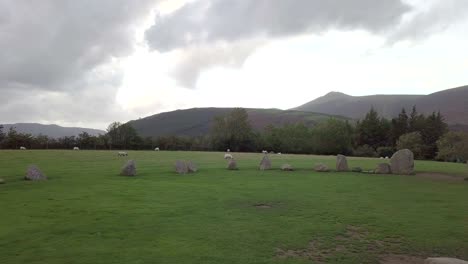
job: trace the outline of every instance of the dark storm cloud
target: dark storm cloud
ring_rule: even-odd
[[[148,17],[157,0],[44,0],[37,1],[27,0],[0,0],[0,122],[24,122],[39,121],[69,123],[85,123],[90,124],[107,123],[113,120],[125,120],[128,116],[114,101],[123,74],[117,69],[102,69],[103,65],[110,63],[112,59],[132,54],[135,45],[136,29],[143,19]]]
[[[47,90],[60,90],[70,88],[69,82],[79,79],[90,70],[99,65],[108,61],[113,57],[117,57],[129,54],[132,50],[134,42],[135,23],[147,14],[149,6],[155,1],[147,0],[134,1],[120,0],[44,0],[38,1],[16,0],[0,0],[0,74],[0,89],[13,86],[20,87],[31,85]]]
[[[171,14],[156,19],[155,25],[146,32],[146,37],[151,48],[164,52],[183,47],[219,41],[234,41],[261,36],[287,36],[307,32],[320,32],[331,28],[344,29],[364,29],[374,32],[384,31],[400,23],[403,14],[410,10],[410,6],[399,0],[355,0],[351,1],[335,0],[247,0],[199,0],[188,4]]]
[[[112,121],[123,121],[131,118],[130,113],[126,112],[116,103],[115,99],[117,91],[116,87],[120,85],[122,76],[122,72],[99,72],[88,74],[83,78],[78,81],[73,82],[67,90],[45,90],[29,85],[24,85],[20,88],[4,89],[1,91],[0,102],[0,123],[33,122],[37,122],[67,124],[80,124],[91,127],[102,128]]]

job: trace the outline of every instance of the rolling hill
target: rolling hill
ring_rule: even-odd
[[[349,117],[355,119],[363,118],[372,106],[381,115],[387,118],[395,117],[400,112],[402,108],[406,108],[409,113],[414,105],[420,113],[430,114],[434,111],[440,111],[444,116],[447,123],[453,127],[457,127],[468,128],[468,86],[464,86],[426,95],[382,95],[360,96],[352,96],[337,92],[333,92],[293,109],[294,110],[316,112],[334,115],[340,115]]]
[[[180,110],[158,114],[129,122],[138,132],[141,135],[145,137],[150,136],[162,136],[166,135],[189,136],[199,136],[209,133],[214,117],[227,114],[234,108],[192,108],[194,109]],[[246,109],[248,113],[250,122],[255,130],[260,130],[271,124],[276,125],[291,124],[301,122],[307,125],[312,126],[324,120],[329,119],[332,115],[314,113],[289,110],[285,111],[277,109]],[[340,116],[332,116],[341,119],[348,119]]]
[[[84,131],[90,134],[95,136],[99,134],[105,134],[106,132],[102,130],[88,128],[70,127],[64,127],[56,125],[47,125],[35,123],[19,123],[15,124],[3,124],[5,133],[11,128],[9,127],[14,127],[16,131],[23,133],[27,133],[31,134],[35,136],[40,135],[38,134],[46,135],[52,138],[57,138],[67,136],[76,136]]]

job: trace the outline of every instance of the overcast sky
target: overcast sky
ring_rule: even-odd
[[[194,107],[246,107],[287,109],[300,105],[332,91],[338,91],[353,95],[388,94],[425,94],[468,84],[468,0],[189,0],[40,0],[0,0],[0,123],[34,122],[103,128],[113,121],[123,122],[161,112]]]

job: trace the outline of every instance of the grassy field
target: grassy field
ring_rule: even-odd
[[[137,160],[138,176],[133,178],[117,176],[127,158],[118,158],[115,152],[95,151],[0,151],[0,177],[7,181],[0,188],[0,264],[16,263],[80,263],[237,263],[378,263],[379,255],[391,253],[413,255],[422,257],[442,255],[468,259],[468,182],[443,181],[412,176],[398,176],[349,173],[316,173],[310,169],[319,161],[334,167],[335,157],[295,155],[272,155],[273,166],[278,169],[283,163],[289,163],[299,170],[292,172],[283,172],[277,169],[264,172],[256,170],[262,154],[234,154],[240,167],[240,171],[226,171],[222,153],[176,152],[129,152],[129,158]],[[436,172],[466,177],[468,173],[467,165],[418,161],[415,168],[419,172]],[[192,175],[176,175],[172,167],[176,159],[191,159],[199,165],[199,172]],[[45,182],[27,182],[22,180],[28,164],[37,164],[50,179]],[[350,158],[349,165],[372,169],[383,160]]]

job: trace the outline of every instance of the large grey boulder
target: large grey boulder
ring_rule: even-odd
[[[349,169],[346,156],[339,154],[341,155],[337,155],[336,170],[339,172],[344,172],[349,171]]]
[[[228,162],[227,169],[230,170],[238,170],[237,163],[235,159],[230,159]]]
[[[314,168],[314,170],[317,172],[328,172],[329,170],[328,166],[327,166],[324,164],[321,163],[317,164]]]
[[[128,176],[131,177],[136,176],[137,173],[136,168],[136,164],[134,160],[129,160],[121,170],[121,171],[120,175],[124,176]]]
[[[189,169],[186,162],[184,161],[177,160],[175,164],[175,171],[179,174],[187,174],[189,171]]]
[[[185,161],[177,160],[175,164],[175,169],[178,174],[196,173],[198,171],[198,167],[194,162],[190,161]]]
[[[198,167],[194,162],[190,161],[188,161],[187,164],[188,173],[196,173],[198,171]]]
[[[25,180],[36,181],[47,180],[47,177],[42,173],[38,167],[34,165],[30,165],[27,170],[26,177],[25,175]]]
[[[468,264],[468,262],[463,260],[452,258],[447,258],[441,257],[439,258],[427,258],[424,262],[424,264]]]
[[[284,164],[281,166],[281,170],[284,171],[294,171],[294,168],[289,164]]]
[[[398,151],[394,153],[390,160],[391,170],[393,174],[410,175],[414,174],[414,154],[408,149],[404,149]]]
[[[268,156],[266,155],[265,155],[262,160],[259,166],[259,169],[262,170],[270,170],[272,166],[271,162]]]
[[[390,174],[392,173],[390,165],[387,163],[380,163],[374,171],[374,173],[379,174]]]

